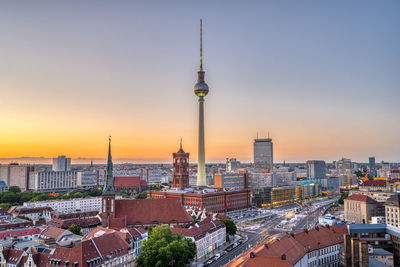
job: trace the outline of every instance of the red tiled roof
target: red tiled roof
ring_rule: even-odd
[[[2,231],[0,233],[0,239],[5,239],[9,236],[8,235],[11,237],[18,237],[31,235],[40,234],[43,230],[44,229],[37,227],[33,227],[35,228],[29,228],[13,229]]]
[[[283,260],[282,261],[281,256],[266,256],[258,255],[253,258],[249,258],[243,265],[240,266],[245,267],[257,267],[264,266],[283,267],[290,267],[294,266],[287,261],[288,260]]]
[[[52,211],[54,210],[50,207],[36,207],[34,208],[17,208],[11,213],[18,215],[28,214],[35,213],[41,213],[45,211]]]
[[[351,200],[364,202],[369,203],[377,203],[377,201],[368,196],[359,194],[353,194],[351,195],[345,199],[345,201],[347,200]]]
[[[48,226],[41,234],[41,238],[52,238],[56,240],[67,230],[59,228],[58,227]]]
[[[368,186],[375,187],[386,187],[386,181],[384,180],[367,180],[360,186],[366,186],[370,187]]]
[[[32,255],[33,260],[38,267],[45,267],[47,264],[50,258],[50,254],[44,253],[36,253]]]
[[[111,227],[118,227],[123,222],[127,223],[123,226],[131,225],[144,225],[167,224],[176,224],[181,223],[185,224],[193,222],[193,218],[188,214],[178,199],[123,199],[115,201],[115,215],[116,219],[111,220]]]
[[[77,262],[79,266],[89,266],[88,262],[96,258],[99,262],[103,262],[104,260],[108,260],[108,257],[114,258],[126,254],[130,249],[130,245],[116,233],[114,231],[113,233],[105,234],[98,237],[93,238],[85,240],[78,244],[72,248],[57,247],[51,256],[52,258],[58,260],[62,260],[56,265],[63,265],[67,260],[71,263]]]
[[[224,227],[226,227],[224,223],[218,220],[213,220],[209,222],[207,222],[199,223],[195,225],[188,228],[176,227],[170,228],[173,232],[181,234],[187,237],[192,237],[196,240],[200,239],[206,235],[207,233],[211,233],[215,231]]]
[[[22,255],[24,251],[23,250],[8,248],[4,248],[3,251],[3,255],[5,259],[8,264],[16,264],[19,262]]]
[[[114,186],[117,187],[138,187],[142,185],[147,185],[147,183],[145,180],[141,180],[140,177],[141,176],[114,176]]]
[[[396,178],[389,180],[389,183],[395,183],[400,182],[400,178]]]
[[[49,225],[65,229],[69,228],[70,226],[74,224],[83,228],[85,228],[95,226],[100,224],[101,222],[99,218],[97,217],[92,217],[88,218],[83,218],[63,219],[54,219],[47,223]]]
[[[347,231],[346,225],[337,225],[329,227],[320,227],[316,229],[310,230],[306,232],[301,232],[293,235],[293,236],[289,234],[284,236],[279,240],[277,240],[262,249],[256,256],[260,255],[269,256],[280,256],[284,254],[286,255],[286,259],[293,265],[297,263],[305,254],[311,251],[331,246],[336,244],[343,243],[343,236]]]

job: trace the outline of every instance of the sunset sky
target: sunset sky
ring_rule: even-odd
[[[210,90],[205,103],[206,161],[211,162],[223,161],[227,157],[235,157],[245,162],[252,161],[252,141],[256,136],[265,137],[269,131],[274,143],[274,162],[299,162],[311,159],[336,160],[344,157],[366,162],[369,156],[375,156],[377,161],[400,161],[400,1],[213,1],[7,1],[0,4],[0,158],[33,157],[51,157],[63,154],[73,158],[106,158],[108,134],[112,136],[114,158],[128,159],[132,162],[170,162],[172,152],[178,151],[181,136],[185,151],[190,152],[191,162],[197,159],[198,102],[193,90],[199,66],[199,19],[203,18],[204,69]]]

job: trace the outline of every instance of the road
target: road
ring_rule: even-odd
[[[247,233],[243,233],[247,236],[248,240],[244,242],[240,245],[235,248],[227,254],[223,256],[209,266],[212,267],[219,267],[227,265],[227,264],[246,251],[251,247],[257,243],[259,239],[259,235],[257,234]]]

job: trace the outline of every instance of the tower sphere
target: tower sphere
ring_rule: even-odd
[[[199,97],[203,97],[207,95],[209,90],[208,86],[205,82],[204,79],[203,81],[199,81],[195,84],[194,89],[194,93]]]

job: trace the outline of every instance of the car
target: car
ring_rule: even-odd
[[[206,262],[206,265],[209,265],[213,263],[214,262],[214,258],[210,259]]]
[[[238,245],[238,243],[234,243],[233,246],[233,248],[236,248]]]
[[[218,260],[221,256],[221,254],[217,253],[215,256],[215,260]]]
[[[230,246],[226,248],[225,251],[229,252],[233,250],[233,246]]]
[[[221,257],[227,254],[227,253],[228,252],[225,251],[221,252]]]

